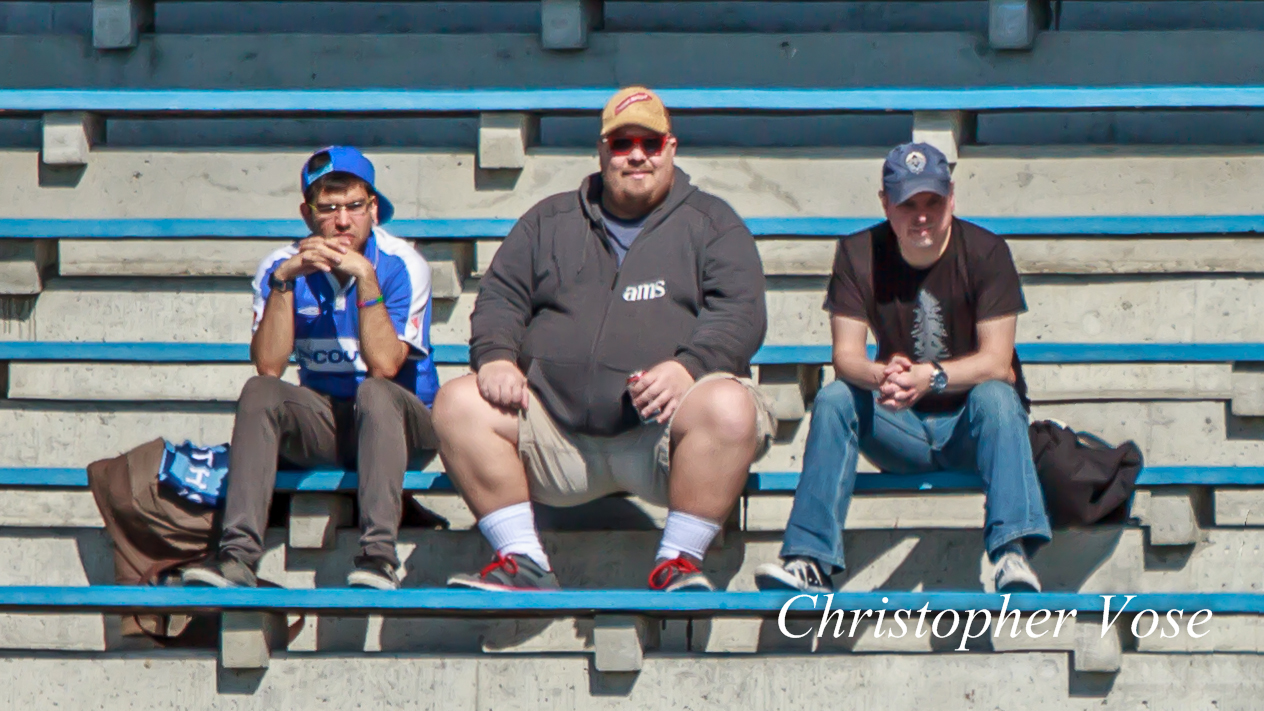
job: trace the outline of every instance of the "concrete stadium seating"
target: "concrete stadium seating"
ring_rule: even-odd
[[[145,2],[101,1],[1,4],[0,66],[23,68],[0,78],[0,652],[1,706],[84,708],[814,708],[1257,708],[1264,668],[1264,318],[1264,152],[1263,23],[1254,3],[1059,2],[1061,26],[1030,23],[1044,2],[654,3],[507,2],[487,3],[158,2],[152,23]],[[112,550],[86,483],[85,464],[155,438],[228,441],[235,395],[248,377],[249,281],[261,256],[304,232],[296,216],[298,166],[314,146],[343,141],[365,145],[398,212],[390,230],[415,242],[434,270],[436,356],[443,380],[465,372],[468,320],[481,275],[516,217],[544,196],[573,188],[595,168],[596,113],[610,88],[634,81],[663,89],[682,142],[678,165],[748,219],[768,274],[770,327],[755,376],[777,401],[780,431],[703,566],[724,592],[687,598],[641,593],[666,511],[632,498],[609,498],[575,510],[538,509],[545,545],[569,593],[519,597],[436,590],[452,571],[478,570],[491,553],[436,461],[418,462],[405,479],[411,497],[448,521],[446,529],[405,528],[399,540],[405,590],[390,596],[342,589],[359,536],[345,504],[355,472],[281,472],[289,519],[268,532],[260,575],[291,590],[238,592],[113,588]],[[1013,598],[1011,607],[1077,609],[1069,637],[962,640],[875,639],[871,619],[854,636],[787,638],[776,629],[782,596],[754,593],[753,569],[777,557],[817,388],[829,379],[828,325],[821,307],[835,237],[877,221],[880,162],[889,144],[915,137],[936,143],[954,159],[958,212],[1007,237],[1022,275],[1029,308],[1018,333],[1037,418],[1053,417],[1112,441],[1135,440],[1147,457],[1127,524],[1062,530],[1033,560],[1047,593]],[[991,566],[981,551],[984,503],[973,474],[891,477],[865,463],[846,530],[849,570],[834,608],[997,609]],[[162,649],[119,633],[119,611],[175,608],[222,614],[220,649]],[[1101,595],[1137,594],[1129,609],[1214,609],[1210,636],[1135,636],[1131,611],[1104,630]],[[293,640],[276,633],[302,612],[305,624]]]

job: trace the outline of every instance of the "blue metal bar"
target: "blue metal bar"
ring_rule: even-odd
[[[0,588],[0,610],[273,610],[387,612],[422,614],[501,613],[512,617],[525,614],[587,614],[621,612],[641,612],[674,615],[701,613],[775,614],[795,597],[789,611],[802,614],[823,610],[825,597],[776,592],[723,592],[676,594],[637,590],[575,590],[544,592],[499,592],[417,588],[392,591],[371,591],[341,588],[301,589],[265,588],[237,589],[100,586],[69,587],[13,586]],[[834,592],[831,609],[918,610],[927,605],[931,610],[1035,610],[1039,609],[1102,612],[1109,596],[1112,612],[1126,605],[1127,612],[1183,610],[1188,614],[1205,609],[1217,613],[1264,613],[1264,593],[1139,593],[1129,601],[1126,594],[1046,593],[1023,593],[1004,596],[990,593],[955,591],[911,593],[910,592]]]
[[[1174,486],[1264,486],[1264,466],[1146,466],[1138,476],[1137,485],[1143,487]],[[863,473],[858,476],[856,490],[860,492],[976,491],[981,489],[981,481],[977,473],[965,471],[942,471],[920,474]],[[37,467],[0,467],[0,487],[81,488],[88,486],[86,470],[78,468]],[[356,472],[334,469],[304,471],[286,470],[278,471],[276,487],[279,491],[308,492],[356,491],[358,480]],[[754,472],[749,476],[747,493],[787,493],[795,491],[800,472]],[[404,489],[411,491],[454,491],[451,480],[442,472],[424,471],[407,471],[404,480]]]
[[[0,110],[34,112],[83,110],[100,112],[351,113],[522,111],[598,111],[617,87],[592,88],[439,90],[435,89],[291,90],[146,89],[0,89]],[[659,93],[669,107],[678,110],[825,111],[874,111],[1151,108],[1248,108],[1264,106],[1264,86],[1208,86],[1152,85],[1148,86],[1096,87],[885,88],[801,89],[777,88],[723,88],[659,89]]]
[[[0,218],[0,238],[91,239],[300,239],[309,233],[299,219],[120,218],[112,219]],[[1092,236],[1145,235],[1248,234],[1264,232],[1264,215],[1159,215],[1155,216],[1073,216],[979,217],[967,218],[1000,235],[1069,235]],[[400,219],[391,220],[387,229],[401,238],[434,240],[449,239],[493,238],[506,236],[516,219],[484,218],[458,219]],[[880,221],[878,217],[746,217],[745,222],[756,236],[780,235],[834,237],[862,230]]]
[[[150,362],[154,363],[249,362],[248,344],[201,343],[127,343],[10,341],[0,343],[0,361]],[[1020,357],[1030,363],[1167,362],[1239,362],[1264,361],[1264,343],[1117,343],[1095,344],[1060,343],[1022,343],[1017,346]],[[756,364],[827,364],[831,359],[831,348],[826,345],[766,345],[758,351],[752,361]],[[434,362],[442,364],[466,364],[469,357],[468,346],[463,344],[437,344],[433,346]],[[876,356],[876,348],[870,347],[870,357]]]

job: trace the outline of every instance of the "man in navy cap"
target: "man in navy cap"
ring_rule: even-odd
[[[1017,318],[1026,308],[1016,268],[1006,241],[974,224],[955,218],[952,176],[945,156],[931,145],[917,143],[898,146],[885,159],[880,197],[887,221],[839,241],[825,305],[831,316],[835,381],[822,389],[815,400],[802,471],[781,552],[782,564],[764,564],[755,571],[759,588],[827,592],[833,589],[831,576],[844,568],[842,529],[855,484],[859,453],[885,472],[914,474],[944,469],[972,469],[980,473],[987,496],[984,545],[995,566],[997,591],[1039,591],[1040,583],[1028,561],[1029,552],[1050,538],[1050,529],[1029,443],[1026,390],[1014,346]],[[879,347],[876,360],[868,358],[865,335],[872,329]]]
[[[341,465],[357,468],[362,550],[348,579],[349,585],[385,589],[398,588],[396,541],[401,514],[403,474],[411,457],[438,448],[428,409],[439,386],[428,335],[431,318],[430,267],[411,245],[380,228],[393,214],[392,204],[376,189],[373,165],[356,148],[336,146],[317,151],[301,170],[304,201],[299,210],[312,235],[265,257],[254,280],[254,320],[251,357],[258,374],[247,382],[239,399],[231,446],[222,536],[217,555],[183,572],[185,584],[254,587],[279,459],[300,467]],[[280,380],[292,354],[299,363],[299,386]]]

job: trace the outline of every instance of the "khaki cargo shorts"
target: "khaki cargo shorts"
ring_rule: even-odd
[[[529,407],[519,415],[518,450],[526,471],[532,499],[551,506],[574,506],[615,493],[631,493],[653,504],[664,506],[668,505],[668,477],[670,469],[670,422],[663,424],[650,423],[613,437],[572,433],[561,430],[532,392]],[[751,380],[724,373],[711,373],[698,380],[682,399],[682,404],[697,386],[710,380],[725,378],[735,380],[747,389],[756,404],[757,460],[768,451],[775,433],[776,423],[771,402]]]

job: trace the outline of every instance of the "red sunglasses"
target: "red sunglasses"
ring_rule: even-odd
[[[648,156],[657,156],[661,154],[666,144],[667,136],[642,137],[636,136],[632,137],[603,138],[604,142],[608,145],[613,155],[618,156],[628,156],[636,147],[640,147],[644,154]]]

